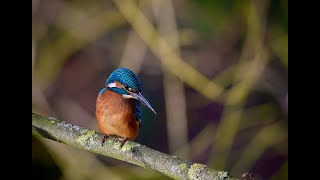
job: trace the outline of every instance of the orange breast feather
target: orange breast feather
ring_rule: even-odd
[[[106,91],[98,96],[96,103],[96,116],[99,130],[103,133],[109,135],[113,135],[124,138],[127,138],[131,140],[135,139],[137,137],[139,130],[139,123],[136,118],[134,111],[135,103],[134,99],[123,98],[122,96],[110,90],[106,90]]]

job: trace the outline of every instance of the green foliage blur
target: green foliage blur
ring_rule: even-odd
[[[102,0],[87,1],[61,0],[32,0],[32,112],[51,117],[98,131],[95,118],[95,101],[108,76],[117,67],[127,67],[137,73],[143,84],[142,88],[143,94],[157,112],[156,116],[146,108],[142,108],[142,126],[139,136],[135,141],[162,152],[178,156],[184,159],[205,164],[212,168],[227,171],[236,178],[247,172],[253,173],[256,179],[288,179],[288,0],[282,0],[157,0],[116,0],[112,1]],[[32,149],[33,179],[98,179],[122,180],[141,179],[170,179],[160,173],[148,170],[120,161],[94,154],[42,138],[32,137]]]

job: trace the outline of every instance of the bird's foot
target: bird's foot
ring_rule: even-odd
[[[101,145],[103,146],[105,141],[108,137],[110,135],[104,134],[104,136],[103,136]]]
[[[127,140],[129,139],[127,138],[121,138],[120,143],[121,141],[120,148],[121,150]]]

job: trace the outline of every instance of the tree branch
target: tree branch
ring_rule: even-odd
[[[177,179],[219,179],[223,180],[228,179],[235,179],[230,177],[227,172],[210,169],[205,165],[189,162],[181,159],[175,156],[171,156],[167,154],[151,149],[145,146],[132,141],[127,141],[124,146],[120,150],[120,142],[118,138],[108,137],[103,147],[101,145],[102,134],[97,132],[74,125],[66,123],[50,117],[49,118],[32,113],[32,134],[35,135],[47,138],[95,153],[110,157],[137,165],[149,169],[158,171],[172,178]]]

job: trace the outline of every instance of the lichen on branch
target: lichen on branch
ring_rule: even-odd
[[[103,136],[101,133],[64,122],[50,117],[46,117],[33,113],[32,114],[32,134],[38,136],[50,139],[92,152],[134,164],[148,169],[157,171],[175,179],[218,179],[216,180],[234,179],[227,172],[210,169],[206,165],[195,163],[180,159],[180,158],[163,153],[147,147],[138,143],[131,141],[127,141],[121,149],[120,146],[121,142],[118,138],[112,137],[108,137],[103,147],[101,144],[101,140]]]

